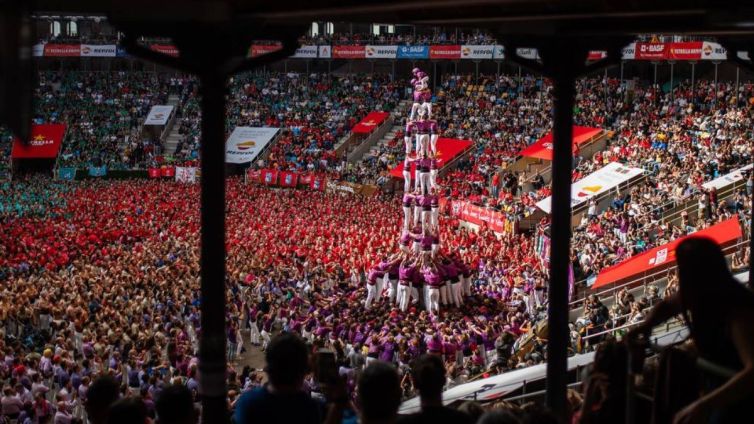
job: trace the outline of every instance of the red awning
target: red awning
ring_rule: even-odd
[[[43,125],[32,125],[31,138],[28,143],[24,144],[20,139],[14,138],[11,156],[12,159],[52,159],[58,156],[66,129],[66,124],[45,124]]]
[[[367,134],[373,131],[389,117],[389,112],[370,112],[366,117],[353,127],[352,132],[357,133]]]
[[[648,271],[676,263],[675,250],[680,242],[689,237],[709,237],[719,244],[726,244],[743,236],[737,216],[711,227],[694,233],[688,236],[677,239],[662,246],[657,247],[613,266],[602,270],[591,288],[596,289],[624,279],[638,276]]]
[[[543,159],[548,160],[552,160],[553,156],[553,134],[551,132],[546,135],[520,152],[518,155]],[[573,143],[573,150],[575,151],[578,146],[588,141],[593,137],[601,132],[603,129],[587,127],[574,126],[572,131]]]
[[[474,143],[469,140],[465,140],[442,138],[438,138],[437,143],[437,163],[438,169],[442,169],[447,163],[470,147]],[[395,177],[403,179],[403,173],[404,164],[402,160],[398,165],[390,171],[390,174]],[[412,174],[415,172],[416,165],[413,161],[411,170]]]

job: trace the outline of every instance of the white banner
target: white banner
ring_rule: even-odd
[[[43,43],[39,43],[32,46],[32,56],[35,57],[43,57],[44,55],[44,45]]]
[[[386,46],[366,45],[365,48],[365,55],[367,59],[395,59],[397,55],[398,46]]]
[[[520,57],[526,59],[535,60],[540,58],[537,49],[533,48],[519,48],[516,50],[516,54]]]
[[[630,44],[622,49],[622,58],[625,60],[631,60],[635,59],[635,57],[636,43],[630,43]]]
[[[505,57],[504,51],[504,47],[500,45],[495,45],[494,48],[493,55],[493,59],[504,59]]]
[[[173,109],[173,105],[154,105],[151,109],[145,121],[144,125],[165,125],[167,122]]]
[[[491,45],[461,45],[461,59],[491,59],[495,50],[495,46]]]
[[[580,180],[572,184],[571,189],[571,207],[573,208],[585,202],[591,198],[607,191],[631,179],[644,173],[644,169],[627,167],[613,162]],[[551,197],[548,197],[537,203],[537,207],[548,213],[551,211]]]
[[[80,55],[83,57],[116,57],[117,51],[116,45],[97,45],[81,44],[81,50]]]
[[[704,41],[702,44],[702,53],[701,58],[704,60],[726,60],[727,56],[726,49],[717,43],[713,42]]]
[[[331,46],[329,45],[320,45],[318,50],[318,54],[319,58],[331,58]]]
[[[754,168],[754,164],[749,164],[749,165],[742,167],[722,176],[703,184],[703,187],[708,190],[712,189],[713,187],[719,190],[725,187],[743,180],[747,177],[743,174],[747,172]]]
[[[175,178],[176,182],[195,183],[197,178],[197,167],[176,167]]]
[[[290,57],[294,58],[317,58],[318,50],[317,46],[313,45],[302,45],[300,48],[296,49],[295,54]]]
[[[236,127],[231,134],[226,143],[226,154],[225,159],[226,163],[247,163],[253,161],[257,156],[273,138],[278,131],[278,128],[256,127]]]

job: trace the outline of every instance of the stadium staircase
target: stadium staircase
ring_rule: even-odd
[[[380,154],[380,151],[391,142],[402,129],[405,123],[403,118],[406,116],[410,109],[412,104],[412,100],[402,100],[396,107],[392,113],[393,113],[395,125],[369,150],[360,158],[357,160],[359,161],[363,160],[370,156],[377,158]],[[400,145],[403,146],[403,140],[399,140]]]
[[[180,125],[176,126],[175,123],[178,119],[174,119],[169,121],[170,128],[167,136],[164,141],[164,152],[166,156],[173,156],[182,137],[179,132]],[[178,113],[180,105],[180,97],[175,94],[171,94],[168,99],[168,104],[174,106],[174,110]]]

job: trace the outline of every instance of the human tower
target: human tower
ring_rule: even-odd
[[[464,297],[471,294],[470,268],[461,261],[458,252],[441,252],[439,208],[437,152],[438,124],[432,117],[432,94],[428,84],[429,76],[418,68],[412,70],[413,104],[406,122],[404,139],[405,143],[403,208],[403,225],[398,239],[399,249],[398,253],[383,258],[368,271],[366,307],[371,308],[375,302],[386,301],[404,311],[411,305],[426,309],[433,315],[439,315],[441,307],[460,307],[464,302]]]

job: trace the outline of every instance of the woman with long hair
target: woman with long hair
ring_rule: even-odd
[[[711,422],[718,423],[741,422],[741,411],[751,411],[754,404],[754,315],[754,294],[732,277],[721,249],[712,239],[701,237],[690,237],[679,244],[676,251],[679,279],[679,291],[659,303],[649,313],[646,320],[629,333],[629,340],[635,340],[638,335],[648,336],[653,327],[677,315],[682,315],[689,329],[697,351],[702,358],[729,369],[734,370],[735,374],[727,380],[708,378],[704,388],[704,395],[675,415],[674,423],[694,423]]]

